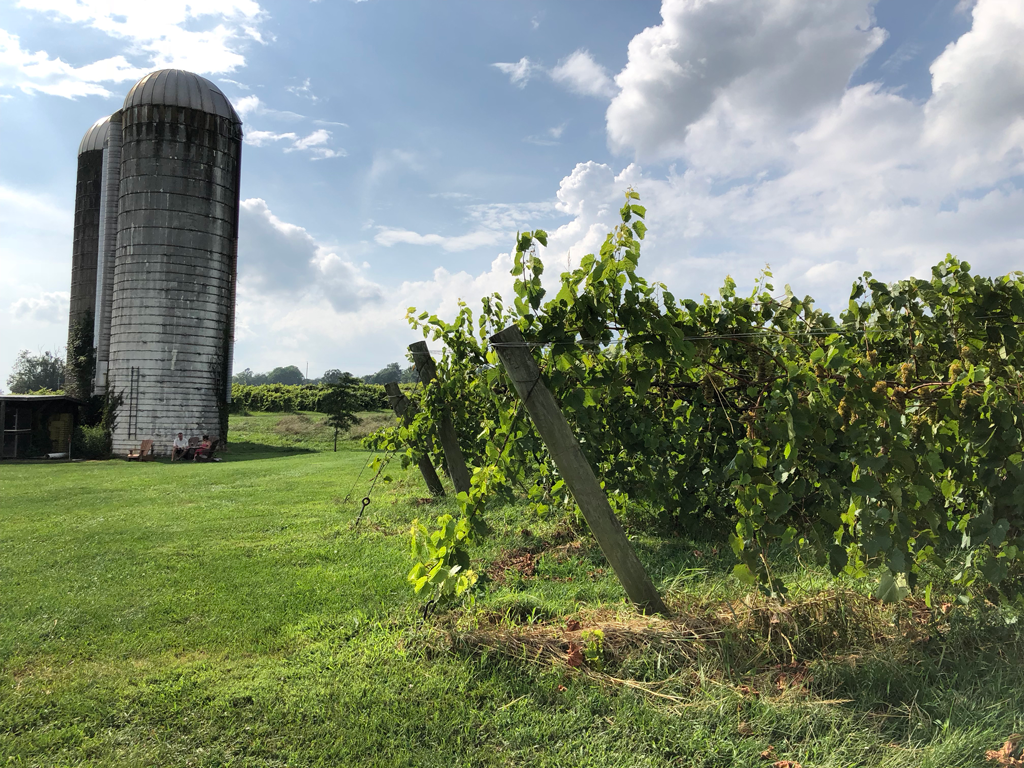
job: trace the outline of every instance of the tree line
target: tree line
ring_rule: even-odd
[[[302,371],[295,365],[276,367],[267,373],[255,373],[248,367],[231,377],[233,384],[247,386],[276,385],[298,386],[305,385],[333,385],[351,377],[364,384],[381,385],[393,382],[402,384],[414,383],[418,380],[413,366],[403,367],[395,361],[374,373],[357,377],[348,372],[329,368],[320,378],[306,378]],[[6,384],[11,394],[22,394],[63,391],[67,377],[66,362],[60,350],[56,352],[46,351],[34,354],[26,350],[20,350]]]
[[[403,367],[396,361],[373,373],[358,378],[349,372],[334,368],[326,370],[320,378],[307,378],[296,365],[277,367],[266,373],[256,373],[248,367],[233,376],[233,384],[249,386],[272,385],[332,385],[348,378],[353,378],[365,384],[382,385],[389,383],[414,383],[418,380],[414,366]]]

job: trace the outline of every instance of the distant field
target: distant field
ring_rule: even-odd
[[[474,604],[424,617],[405,580],[410,520],[444,511],[445,503],[429,504],[419,475],[391,466],[392,484],[378,485],[359,528],[351,527],[370,480],[366,452],[344,437],[337,453],[321,414],[259,414],[231,418],[232,448],[221,463],[148,463],[0,464],[0,766],[300,766],[313,765],[448,766],[757,766],[788,759],[810,766],[977,766],[1013,732],[1024,731],[1024,640],[994,612],[954,608],[932,617],[919,601],[888,609],[862,596],[866,586],[834,582],[794,561],[787,576],[796,586],[793,602],[781,607],[751,596],[728,576],[731,558],[699,540],[637,538],[639,554],[679,615],[673,622],[635,618],[587,531],[525,517],[519,508],[497,509],[490,517],[495,533],[474,564],[493,578]],[[592,658],[578,670],[567,663],[568,640],[585,644]],[[605,633],[600,643],[579,633],[596,627]],[[364,430],[388,418],[376,413]]]

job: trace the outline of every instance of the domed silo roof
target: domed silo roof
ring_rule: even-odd
[[[103,150],[103,146],[108,134],[110,116],[106,116],[98,120],[87,130],[82,139],[78,151],[79,155],[89,151]]]
[[[166,69],[149,73],[137,82],[127,94],[123,106],[126,110],[131,107],[148,104],[182,106],[227,118],[241,124],[241,119],[223,92],[210,81],[193,73],[176,69]]]

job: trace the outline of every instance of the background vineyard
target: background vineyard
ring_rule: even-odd
[[[232,395],[231,412],[240,414],[250,412],[295,412],[306,411],[326,413],[324,399],[330,390],[330,385],[321,384],[301,385],[267,384],[259,385],[232,384]],[[356,402],[356,411],[377,411],[388,407],[387,399],[382,385],[360,383],[353,386],[353,391]]]

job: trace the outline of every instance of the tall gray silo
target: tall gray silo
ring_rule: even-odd
[[[69,320],[66,389],[70,394],[87,398],[92,392],[94,349],[96,297],[96,278],[100,230],[104,143],[107,137],[109,117],[103,117],[86,131],[79,146],[75,206]]]
[[[157,455],[167,455],[177,431],[226,439],[233,339],[242,122],[224,94],[208,80],[182,70],[163,70],[146,75],[128,92],[121,114],[122,135],[117,244],[114,270],[108,379],[113,392],[123,397],[113,431],[114,453],[123,453],[146,439],[154,439]]]

